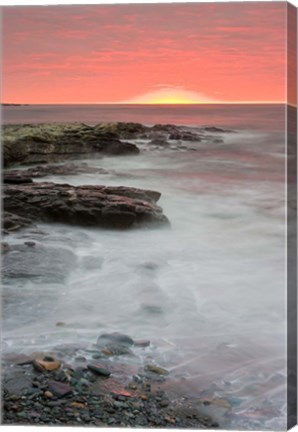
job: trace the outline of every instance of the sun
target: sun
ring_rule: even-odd
[[[202,103],[201,101],[195,100],[191,98],[182,97],[178,95],[174,95],[172,96],[168,96],[153,98],[149,101],[146,103],[157,104],[185,104]]]
[[[138,104],[195,104],[214,103],[219,102],[215,100],[210,98],[203,94],[194,91],[173,87],[166,87],[143,94],[125,102],[125,103]]]

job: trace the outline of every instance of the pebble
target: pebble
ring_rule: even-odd
[[[123,345],[119,343],[109,343],[111,344],[107,344],[106,347],[103,348],[101,352],[106,355],[110,355],[109,356],[113,355],[117,356],[122,355],[129,355],[133,354],[131,350],[125,345]]]
[[[31,247],[33,247],[37,244],[35,242],[31,241],[28,241],[24,242],[25,245]]]
[[[165,419],[168,423],[175,424],[175,419],[174,419],[169,416],[165,416]]]
[[[102,365],[98,364],[88,364],[87,367],[88,369],[97,374],[108,377],[111,375],[111,372]]]
[[[22,373],[26,375],[26,381],[20,390],[19,396],[15,396],[5,379],[4,384],[4,401],[3,424],[48,425],[88,426],[139,427],[166,427],[193,428],[218,427],[217,423],[198,414],[194,418],[193,409],[187,410],[190,402],[182,399],[170,403],[165,392],[160,387],[156,389],[156,381],[167,379],[158,375],[168,375],[169,371],[154,364],[148,364],[138,371],[138,375],[133,375],[127,386],[114,378],[104,379],[111,375],[111,371],[106,367],[105,362],[109,363],[109,359],[101,360],[103,364],[92,360],[88,364],[87,344],[84,353],[87,358],[83,357],[86,363],[67,366],[50,355],[42,353],[36,353],[30,358],[35,359],[33,365],[43,373],[37,374],[29,367]],[[130,352],[129,346],[142,347],[149,346],[150,341],[146,340],[133,341],[129,336],[117,333],[101,335],[101,342],[106,338],[103,345],[99,345],[98,350],[110,349],[114,347],[125,352]],[[48,362],[52,367],[55,362],[59,363],[59,369],[47,370],[42,365]],[[78,361],[83,361],[75,350],[70,354]],[[18,387],[21,378],[14,373],[14,378],[18,380]],[[95,392],[95,386],[99,386],[100,392]],[[120,371],[127,371],[127,368],[121,366]],[[179,416],[181,407],[183,407],[183,413]],[[114,366],[117,372],[118,361]],[[144,370],[151,373],[145,375]],[[136,365],[133,371],[138,370]],[[107,341],[106,335],[111,339]]]
[[[80,362],[86,362],[87,361],[86,357],[82,356],[79,356],[75,358],[75,361]]]
[[[166,369],[156,366],[152,364],[147,364],[144,369],[147,371],[160,375],[167,375],[170,373]]]
[[[124,334],[118,333],[119,332],[116,332],[112,333],[108,333],[100,335],[97,340],[97,345],[106,346],[107,343],[118,343],[122,345],[130,346],[134,344],[134,342],[132,338]]]
[[[105,347],[105,348],[102,349],[101,352],[102,353],[105,355],[110,356],[114,355],[113,354],[109,349]],[[102,356],[99,354],[94,354],[93,358],[99,358]]]
[[[148,340],[136,340],[138,341],[134,341],[134,346],[139,347],[148,347],[150,345],[150,341]]]
[[[62,397],[71,393],[72,393],[72,389],[70,386],[70,385],[56,381],[50,381],[49,384],[49,391],[51,392],[58,397]]]
[[[115,401],[113,404],[114,407],[119,408],[128,408],[128,405],[124,402],[119,401]]]
[[[60,368],[61,364],[59,361],[50,356],[46,356],[42,358],[36,358],[33,362],[33,364],[36,370],[41,371],[45,370],[48,371],[53,371]]]

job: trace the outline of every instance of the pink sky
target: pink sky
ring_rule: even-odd
[[[191,101],[196,102],[226,102],[249,101],[285,102],[286,92],[286,2],[269,2],[245,3],[154,4],[63,6],[3,7],[3,101],[13,103],[90,103]]]

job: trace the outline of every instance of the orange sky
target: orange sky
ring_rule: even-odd
[[[286,29],[286,2],[271,2],[239,3],[142,4],[114,5],[3,7],[3,68],[2,101],[12,103],[46,103],[193,102],[285,101]]]

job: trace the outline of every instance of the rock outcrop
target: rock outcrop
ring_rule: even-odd
[[[96,155],[131,155],[139,153],[139,148],[134,144],[122,141],[128,139],[141,139],[150,140],[150,145],[154,144],[162,147],[169,145],[168,140],[178,142],[200,142],[206,140],[212,143],[215,134],[218,141],[218,134],[232,132],[221,128],[213,127],[196,128],[185,126],[179,126],[168,124],[157,124],[151,127],[136,123],[115,122],[117,123],[100,123],[94,126],[86,125],[82,123],[56,124],[57,123],[47,124],[9,125],[3,126],[2,136],[3,148],[3,158],[4,166],[8,167],[17,164],[37,164],[53,162],[61,162],[68,159],[76,159],[90,157]]]
[[[35,222],[55,222],[82,226],[125,229],[135,226],[147,226],[168,224],[168,220],[163,214],[161,208],[155,204],[160,197],[160,193],[154,191],[125,187],[85,186],[79,186],[75,187],[67,184],[58,184],[46,182],[38,183],[26,183],[19,184],[5,184],[3,188],[4,228],[13,225],[10,220],[12,216]],[[5,215],[9,216],[6,221]]]
[[[63,163],[59,164],[47,164],[39,165],[26,169],[11,169],[5,170],[3,178],[3,182],[6,183],[17,184],[29,182],[31,183],[33,178],[40,178],[48,176],[69,176],[83,174],[114,174],[114,170],[107,170],[102,168],[98,168],[90,166],[85,163]]]
[[[21,125],[22,126],[8,125],[3,127],[2,137],[3,147],[3,158],[4,166],[7,167],[17,163],[21,164],[54,162],[69,159],[75,159],[96,153],[108,155],[130,155],[139,153],[139,149],[134,144],[122,142],[115,133],[78,123],[71,124],[53,124]]]
[[[142,137],[146,137],[148,132],[151,128],[145,126],[141,124],[137,123],[127,122],[129,123],[119,122],[114,123],[102,123],[95,126],[96,130],[102,133],[111,133],[117,135],[121,139],[133,139]]]

